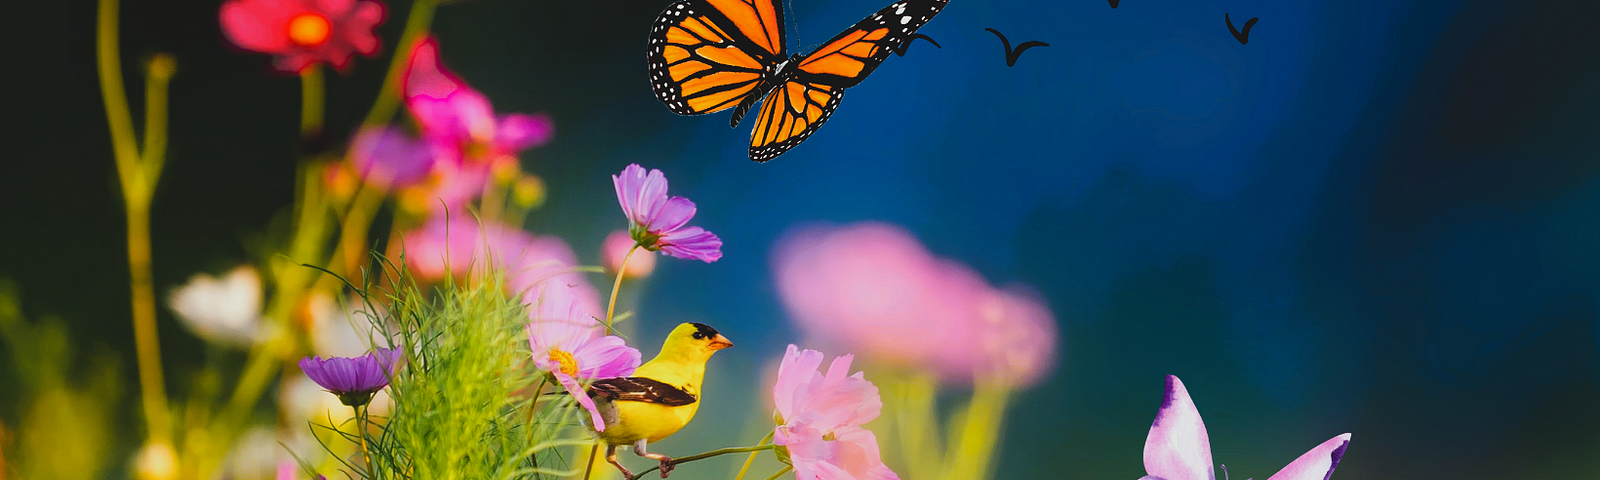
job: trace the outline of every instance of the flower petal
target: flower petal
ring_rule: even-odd
[[[673,196],[660,206],[658,211],[653,216],[649,228],[651,232],[662,234],[677,230],[693,218],[696,212],[696,207],[694,203],[686,198]]]
[[[581,406],[590,414],[593,427],[597,431],[603,432],[606,427],[605,422],[592,399],[587,394],[577,380],[558,371],[552,373],[557,380]]]
[[[1161,477],[1170,480],[1214,480],[1214,472],[1208,437],[1202,419],[1182,382],[1175,376],[1168,375],[1166,379],[1166,387],[1164,399],[1149,433],[1144,447],[1143,462],[1148,475]]]
[[[513,114],[502,116],[499,120],[494,141],[495,148],[503,152],[517,152],[528,148],[542,145],[548,142],[553,135],[553,123],[548,115],[542,113],[532,114]]]
[[[778,376],[773,388],[773,398],[775,407],[786,421],[798,413],[797,402],[797,395],[806,392],[811,384],[818,376],[817,369],[823,360],[823,354],[819,351],[807,349],[801,350],[795,344],[790,344],[780,365]]]
[[[699,227],[684,227],[662,236],[659,241],[660,249],[665,254],[679,258],[699,260],[709,263],[716,261],[722,257],[721,247],[723,243],[717,236]]]
[[[1347,447],[1351,437],[1350,432],[1335,437],[1315,447],[1301,456],[1274,475],[1268,480],[1328,480],[1339,463]]]

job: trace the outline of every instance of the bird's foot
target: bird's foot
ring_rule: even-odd
[[[670,473],[675,467],[672,458],[663,455],[659,460],[660,478],[667,478]]]

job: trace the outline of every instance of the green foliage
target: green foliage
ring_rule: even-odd
[[[392,334],[391,346],[406,351],[405,360],[388,388],[395,406],[389,418],[372,417],[367,446],[372,472],[365,478],[475,479],[545,478],[572,474],[575,469],[559,453],[559,446],[593,443],[573,416],[578,410],[567,395],[538,395],[554,383],[532,366],[524,326],[528,319],[526,307],[504,294],[497,278],[466,288],[446,284],[430,297],[409,284],[390,294],[389,317],[377,323]],[[356,477],[369,466],[347,465]],[[358,443],[359,437],[344,437]]]
[[[117,364],[114,358],[104,355],[95,355],[75,365],[76,354],[65,326],[59,320],[47,319],[32,325],[24,319],[14,287],[9,282],[0,282],[0,341],[18,384],[17,412],[7,412],[7,425],[0,425],[0,446],[6,449],[0,457],[0,477],[73,480],[97,478],[109,456],[111,419],[121,394]],[[78,378],[79,382],[67,382],[67,378]]]

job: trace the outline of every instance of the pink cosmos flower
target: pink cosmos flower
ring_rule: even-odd
[[[487,97],[469,86],[440,62],[437,39],[428,36],[412,47],[402,83],[402,95],[420,130],[420,141],[392,130],[358,136],[352,147],[358,171],[389,175],[398,178],[401,187],[410,187],[410,197],[419,197],[413,207],[430,211],[462,211],[462,206],[479,197],[497,173],[519,169],[518,152],[546,143],[553,137],[553,122],[545,113],[496,115]],[[420,170],[426,178],[415,177]]]
[[[1147,475],[1140,480],[1215,480],[1207,432],[1201,418],[1184,385],[1177,377],[1168,375],[1166,379],[1165,395],[1144,447],[1143,460]],[[1311,449],[1274,475],[1268,480],[1328,480],[1342,458],[1352,435],[1347,433],[1335,437]]]
[[[578,300],[574,289],[557,283],[547,283],[541,286],[526,328],[533,361],[538,368],[551,374],[590,415],[592,424],[596,431],[604,431],[607,424],[580,382],[629,376],[640,366],[642,357],[639,351],[626,345],[622,337],[603,335],[604,327],[597,318],[598,309],[589,309]]]
[[[480,154],[491,157],[510,154],[548,142],[553,133],[553,124],[545,114],[512,114],[496,116],[487,96],[471,88],[439,61],[437,39],[427,36],[413,47],[403,82],[403,93],[407,105],[429,141],[439,147],[443,156],[470,156]],[[468,152],[474,148],[485,150],[481,152]]]
[[[504,271],[506,291],[511,295],[525,296],[544,283],[555,283],[573,288],[575,297],[587,311],[599,311],[599,293],[582,274],[573,269],[578,265],[575,253],[563,240],[552,236],[536,236],[524,231],[489,222],[481,224],[471,217],[435,217],[421,227],[402,236],[406,263],[417,277],[427,280],[435,280],[447,277],[467,278],[483,274],[485,267]]]
[[[708,263],[716,261],[723,255],[720,249],[722,242],[717,236],[699,227],[687,226],[688,221],[695,215],[696,208],[693,202],[683,197],[668,197],[668,181],[660,170],[653,169],[648,171],[636,164],[631,164],[619,174],[612,177],[621,207],[630,221],[630,233],[636,244],[650,251],[659,251],[678,258],[701,260]]]
[[[817,226],[790,232],[779,241],[773,252],[775,283],[793,322],[810,339],[832,347],[852,350],[884,363],[933,371],[950,380],[968,380],[983,352],[974,341],[979,332],[982,301],[991,294],[987,282],[966,266],[933,256],[911,233],[899,227],[873,221],[841,227]]]
[[[627,253],[636,245],[628,232],[619,230],[613,232],[606,237],[602,245],[602,259],[608,270],[614,273],[620,268],[625,258],[627,259],[627,271],[624,275],[631,278],[640,278],[649,276],[652,272],[656,262],[656,258],[653,252],[645,251],[635,251],[630,258]]]
[[[1043,301],[1036,293],[1022,286],[1013,286],[1009,288],[989,291],[979,303],[980,325],[977,330],[977,348],[967,350],[980,356],[972,361],[974,377],[995,379],[1014,387],[1031,386],[1043,378],[1055,364],[1058,333],[1055,318]]]
[[[343,70],[353,54],[374,55],[380,43],[372,30],[385,19],[385,8],[380,2],[369,0],[229,0],[220,9],[220,19],[224,33],[233,44],[244,49],[276,55],[275,65],[280,71],[297,72],[318,63],[327,63]]]
[[[774,443],[786,449],[797,480],[844,480],[849,479],[898,480],[898,476],[882,462],[875,435],[861,426],[877,417],[883,406],[876,386],[864,379],[864,372],[849,373],[853,355],[846,355],[835,358],[825,373],[818,373],[824,354],[814,350],[801,350],[791,343],[788,347],[773,388],[773,398],[781,423],[774,432]]]

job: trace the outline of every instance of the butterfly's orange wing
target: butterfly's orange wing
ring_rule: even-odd
[[[752,161],[763,162],[774,158],[802,142],[824,124],[837,107],[844,92],[844,88],[820,83],[789,81],[769,92],[762,102],[757,122],[753,128],[749,156]]]
[[[899,46],[936,15],[948,4],[948,0],[903,0],[890,5],[854,25],[805,56],[798,66],[802,79],[847,88],[854,86],[862,81],[873,71]]]
[[[794,74],[766,95],[752,134],[749,155],[751,160],[759,162],[770,160],[802,142],[818,129],[835,110],[845,89],[857,85],[882,63],[892,52],[945,7],[949,0],[901,0],[862,20],[802,58]]]
[[[737,105],[756,89],[772,67],[784,58],[783,9],[779,0],[680,0],[669,5],[656,20],[651,32],[648,55],[652,87],[657,97],[675,113],[682,115],[698,115],[722,110]]]

